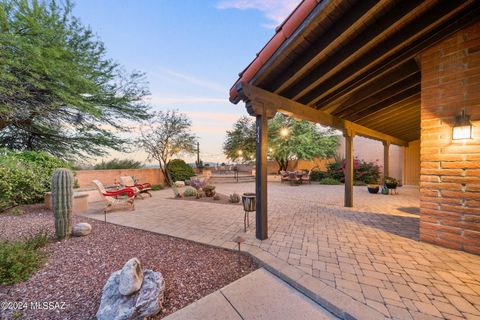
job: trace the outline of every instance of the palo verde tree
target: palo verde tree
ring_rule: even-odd
[[[72,5],[70,1],[38,0],[1,0],[0,5],[0,146],[16,150],[36,150],[45,151],[64,159],[78,158],[78,156],[88,154],[98,156],[106,153],[106,148],[122,150],[126,141],[116,134],[127,130],[126,123],[147,118],[147,106],[142,99],[149,94],[144,79],[144,74],[138,72],[126,73],[119,64],[106,57],[106,50],[102,42],[72,14]]]
[[[191,132],[191,120],[185,114],[181,113],[177,110],[162,111],[154,112],[150,118],[141,129],[141,136],[138,140],[139,145],[147,152],[150,160],[156,160],[169,186],[173,183],[169,170],[169,164],[173,157],[183,154],[192,154],[196,151],[197,143],[197,136]]]
[[[255,159],[256,128],[254,122],[248,116],[243,116],[234,124],[233,129],[226,132],[226,139],[223,145],[223,150],[226,157],[232,161],[237,161],[246,162]]]
[[[274,160],[278,163],[280,170],[287,170],[289,161],[298,159],[309,160],[317,158],[329,158],[335,155],[338,140],[338,136],[334,134],[332,130],[322,130],[322,128],[309,122],[296,120],[278,113],[273,119],[269,120],[268,127],[268,158]],[[251,161],[255,156],[256,130],[254,121],[247,117],[241,117],[234,125],[233,130],[227,132],[227,137],[223,147],[225,155],[233,161],[237,160],[240,156],[247,155]]]

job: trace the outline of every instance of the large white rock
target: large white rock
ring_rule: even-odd
[[[88,223],[77,223],[72,229],[72,235],[75,236],[85,236],[91,233],[92,229],[91,225]]]
[[[132,319],[138,320],[153,316],[160,312],[164,299],[165,282],[161,273],[150,270],[145,270],[143,274],[144,278],[142,285],[139,291],[128,296],[122,295],[119,291],[120,278],[121,270],[113,272],[104,287],[102,293],[101,303],[96,315],[98,320],[128,320]]]
[[[177,181],[174,183],[177,188],[185,187],[185,182],[183,181]]]
[[[120,274],[119,291],[122,295],[129,295],[138,291],[142,285],[143,279],[143,272],[142,267],[140,262],[137,258],[133,258],[126,262],[122,269]]]

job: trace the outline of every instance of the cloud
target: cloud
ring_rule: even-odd
[[[159,68],[160,72],[165,76],[186,82],[212,91],[221,93],[226,94],[228,93],[228,88],[221,84],[211,81],[192,75],[183,73],[173,70],[165,68]]]
[[[186,104],[229,104],[228,98],[205,97],[187,96],[148,96],[145,100],[150,103],[160,105],[165,105]]]
[[[296,7],[300,2],[300,0],[222,0],[217,3],[216,8],[219,9],[229,9],[246,10],[250,9],[257,10],[263,13],[266,18],[270,21],[270,23],[262,25],[268,28],[274,28],[281,24],[284,20]]]

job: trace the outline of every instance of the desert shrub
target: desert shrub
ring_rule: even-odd
[[[318,182],[321,184],[326,185],[337,185],[341,184],[341,182],[335,179],[327,177],[328,178],[324,178]]]
[[[23,241],[0,241],[0,285],[10,285],[21,281],[25,281],[28,277],[40,267],[44,258],[44,253],[39,250],[38,249],[44,246],[48,243],[49,239],[46,232],[43,231]]]
[[[163,190],[165,188],[161,185],[157,184],[158,185],[152,185],[151,190],[152,188],[152,192],[153,191]]]
[[[197,195],[197,190],[191,187],[187,187],[184,192],[184,197],[196,197]]]
[[[327,172],[318,170],[312,170],[310,174],[310,179],[313,181],[319,181],[327,177]]]
[[[100,170],[121,169],[138,169],[143,167],[143,164],[141,162],[130,159],[120,159],[114,158],[114,159],[107,161],[103,161],[102,159],[102,162],[95,165],[94,165],[93,169],[96,170]]]
[[[232,203],[239,203],[240,201],[240,195],[236,193],[234,193],[229,195],[229,202]]]
[[[203,190],[206,196],[209,197],[213,197],[215,194],[215,188],[217,188],[213,185],[207,184],[207,185],[203,187]]]
[[[366,184],[372,181],[379,180],[380,176],[380,167],[377,162],[366,161],[355,158],[354,161],[354,181],[360,181]],[[343,182],[345,181],[345,170],[346,162],[343,158],[343,160],[338,160],[328,165],[327,176],[336,180]]]
[[[184,181],[196,175],[192,167],[180,159],[174,159],[169,162],[168,166],[168,170],[173,181]]]
[[[44,152],[36,152],[32,151],[16,152],[4,150],[0,150],[0,190],[3,190],[0,194],[0,212],[7,208],[23,204],[28,204],[37,203],[43,200],[44,193],[50,190],[50,185],[51,175],[55,169],[63,167],[66,168],[71,168],[71,164],[56,158]]]

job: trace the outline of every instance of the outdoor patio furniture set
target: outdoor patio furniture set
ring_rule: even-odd
[[[311,172],[312,170],[308,171],[280,171],[281,182],[289,182],[291,186],[292,185],[297,185],[302,184],[305,182],[310,184],[311,182]]]
[[[100,180],[95,180],[92,181],[96,186],[103,199],[107,201],[107,205],[104,209],[104,213],[106,214],[108,208],[127,205],[130,206],[131,210],[135,210],[134,204],[134,200],[137,198],[144,199],[144,195],[148,194],[151,198],[152,196],[150,192],[152,189],[150,183],[140,183],[136,182],[134,178],[130,176],[121,176],[120,179],[120,184],[115,184],[114,186],[107,189]]]

